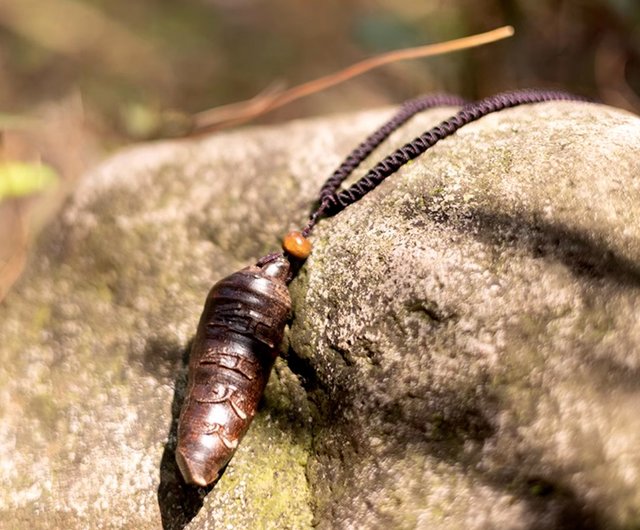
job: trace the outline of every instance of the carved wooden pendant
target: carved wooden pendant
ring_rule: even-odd
[[[179,421],[176,460],[186,482],[204,486],[212,483],[231,458],[254,417],[278,352],[291,306],[291,300],[286,284],[290,269],[289,261],[281,255],[265,257],[256,264],[234,273],[215,284],[208,295],[191,351],[186,395]]]

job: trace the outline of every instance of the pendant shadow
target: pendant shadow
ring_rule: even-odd
[[[192,341],[190,341],[186,348],[174,351],[175,357],[181,359],[174,381],[174,392],[171,409],[171,423],[160,464],[160,482],[157,493],[158,502],[161,514],[162,526],[164,530],[183,530],[199,512],[208,493],[214,488],[216,482],[204,488],[187,484],[183,479],[175,459],[175,451],[177,443],[177,435],[178,421],[184,398],[187,381],[187,367]],[[155,349],[152,344],[148,351]],[[151,358],[153,355],[145,356]]]

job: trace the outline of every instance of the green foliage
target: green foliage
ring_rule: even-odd
[[[10,162],[0,162],[0,200],[7,198],[27,196],[36,193],[49,189],[55,185],[59,180],[59,176],[51,167],[38,163],[29,163],[12,161]]]

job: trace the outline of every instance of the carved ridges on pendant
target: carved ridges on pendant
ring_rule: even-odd
[[[204,423],[203,426],[202,434],[209,435],[217,435],[225,446],[229,449],[235,449],[239,443],[237,439],[230,439],[227,434],[223,425],[219,423]]]
[[[256,312],[241,312],[238,310],[220,312],[219,319],[207,325],[207,331],[210,336],[216,333],[216,328],[222,328],[223,331],[232,331],[252,338],[265,344],[270,348],[274,348],[277,344],[277,338],[280,334],[278,329],[274,328],[271,324],[271,319],[266,316]]]
[[[200,385],[198,391],[194,391],[192,395],[194,401],[204,404],[213,404],[228,405],[230,409],[242,420],[246,420],[249,415],[253,416],[245,410],[251,408],[244,396],[236,387],[220,382],[213,382],[212,384],[204,385]]]
[[[239,438],[238,434],[246,431],[255,413],[255,407],[245,401],[242,395],[234,386],[216,382],[208,386],[206,391],[202,384],[196,393],[195,387],[190,399],[194,408],[203,414],[195,414],[191,420],[191,426],[192,432],[207,436],[217,436],[225,447],[230,450],[235,450],[238,444]],[[210,418],[221,418],[225,422],[209,420]]]
[[[263,276],[256,267],[250,267],[239,271],[217,283],[209,294],[209,302],[215,305],[215,312],[206,324],[207,338],[213,338],[220,333],[232,331],[266,344],[270,348],[276,348],[282,337],[281,320],[286,317],[290,307],[290,298],[285,284]]]
[[[253,393],[245,391],[254,389],[249,387],[259,385],[262,389],[266,382],[265,378],[256,380],[244,379],[245,385],[241,384],[243,381],[226,377],[224,371],[216,371],[213,377],[209,377],[204,381],[198,382],[194,384],[191,390],[191,399],[197,403],[209,405],[228,405],[231,411],[242,420],[246,420],[248,416],[252,416],[257,403],[258,399],[253,399]],[[251,413],[245,412],[248,410],[252,411]]]
[[[246,357],[237,353],[235,349],[228,348],[224,349],[219,346],[215,346],[207,349],[198,361],[200,365],[211,364],[238,374],[249,380],[254,380],[261,373],[261,367],[259,363]]]

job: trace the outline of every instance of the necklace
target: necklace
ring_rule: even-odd
[[[184,479],[189,483],[205,486],[214,482],[232,457],[240,441],[247,431],[257,409],[279,350],[291,305],[287,284],[296,270],[311,253],[312,247],[308,237],[321,217],[334,215],[359,200],[408,162],[418,157],[439,141],[451,135],[463,126],[491,113],[520,105],[556,100],[587,101],[579,97],[560,91],[523,90],[501,93],[469,104],[457,96],[443,95],[426,96],[405,102],[398,113],[355,148],[327,180],[320,191],[318,207],[314,210],[303,229],[288,233],[283,240],[283,252],[270,254],[258,260],[256,264],[236,272],[216,283],[209,292],[190,354],[187,390],[179,421],[176,459]],[[393,132],[418,112],[438,106],[462,106],[456,114],[420,135],[380,161],[352,186],[341,191],[340,186],[363,161]]]

